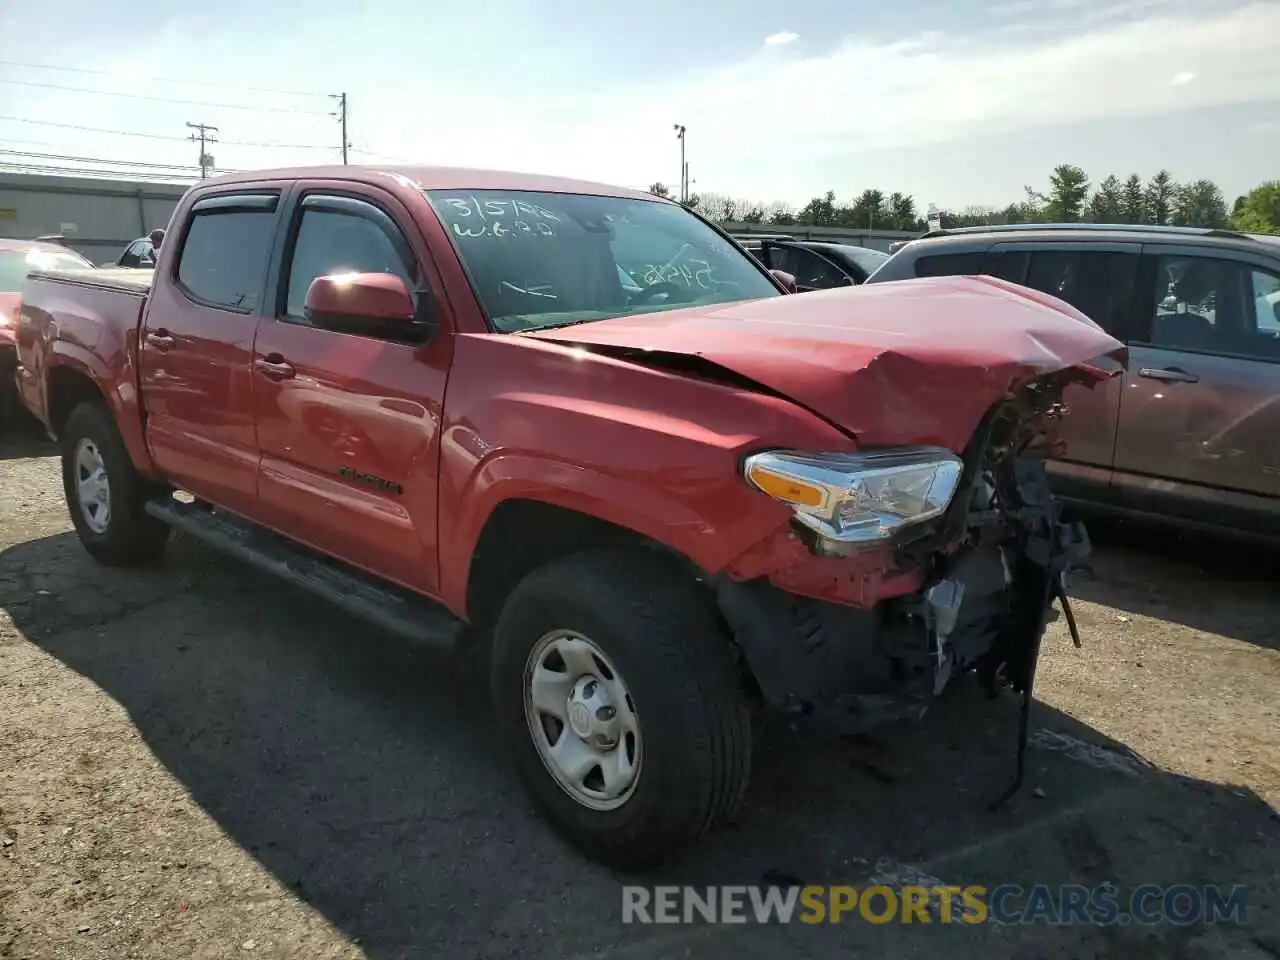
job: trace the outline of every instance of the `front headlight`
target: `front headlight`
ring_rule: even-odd
[[[884,542],[905,526],[924,522],[944,514],[956,492],[963,470],[963,461],[947,449],[931,447],[901,447],[878,451],[848,454],[807,453],[796,451],[769,451],[746,457],[743,467],[744,477],[759,490],[790,506],[798,520],[821,536],[847,548]]]

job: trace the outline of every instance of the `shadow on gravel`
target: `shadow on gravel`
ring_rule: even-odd
[[[1235,928],[984,928],[872,926],[860,921],[828,928],[725,928],[697,938],[677,928],[622,925],[620,879],[557,842],[527,804],[496,744],[478,655],[448,659],[397,641],[181,540],[155,569],[125,573],[95,567],[69,534],[18,545],[0,554],[0,602],[31,641],[99,686],[125,708],[153,754],[231,838],[374,958],[440,956],[549,958],[579,956],[762,958],[893,955],[1007,958],[1040,956],[1161,957],[1220,955],[1182,952],[1198,937],[1228,937],[1245,949],[1276,926]],[[751,788],[741,817],[654,881],[670,883],[935,883],[1198,883],[1251,884],[1251,904],[1276,903],[1277,824],[1266,804],[1248,791],[1188,780],[1151,769],[1090,728],[1039,704],[1027,790],[999,814],[983,809],[1012,773],[1016,704],[1011,696],[992,703],[964,691],[919,726],[859,745],[764,729]],[[192,850],[191,867],[207,861],[207,853]],[[68,604],[72,593],[101,599]]]
[[[0,424],[0,461],[27,458],[51,456],[57,454],[57,447],[42,431],[35,421],[24,417],[14,422]]]
[[[1182,533],[1165,527],[1091,517],[1086,523],[1096,546],[1093,575],[1080,575],[1072,581],[1071,595],[1126,612],[1172,622],[1272,649],[1280,649],[1280,620],[1275,611],[1280,588],[1280,549],[1200,534]]]

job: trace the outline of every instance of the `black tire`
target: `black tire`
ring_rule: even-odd
[[[169,527],[144,511],[145,501],[158,491],[137,473],[111,413],[102,402],[86,402],[77,406],[70,414],[62,431],[62,470],[65,496],[72,522],[83,545],[95,560],[107,565],[126,566],[151,560],[163,553],[169,536]],[[100,452],[108,482],[109,517],[105,529],[99,532],[91,527],[81,507],[77,479],[77,454],[83,441],[88,441]]]
[[[5,364],[0,364],[0,435],[16,432],[22,424],[21,414],[22,410],[17,391],[16,385],[13,381],[13,369]]]
[[[552,825],[591,858],[621,869],[640,870],[671,860],[738,809],[748,782],[752,749],[751,722],[741,674],[729,640],[689,577],[640,552],[602,551],[575,555],[534,571],[519,584],[504,606],[494,633],[491,669],[492,706],[523,781]],[[593,810],[572,797],[549,772],[534,743],[525,711],[525,669],[539,638],[555,630],[569,630],[590,638],[616,667],[635,703],[642,745],[639,778],[624,805],[614,810]]]

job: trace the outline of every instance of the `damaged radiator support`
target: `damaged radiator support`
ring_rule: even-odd
[[[1083,524],[1063,520],[1063,506],[1051,493],[1045,459],[1054,451],[1046,424],[1060,414],[1060,384],[1044,384],[1040,390],[1013,397],[990,412],[966,451],[961,491],[942,522],[911,541],[894,545],[895,570],[928,570],[923,590],[867,607],[848,606],[786,593],[763,578],[738,582],[722,576],[709,578],[721,613],[767,703],[791,715],[794,726],[820,727],[842,735],[855,735],[897,720],[920,718],[960,674],[974,673],[993,697],[1005,685],[1021,696],[1015,773],[1011,784],[989,805],[994,811],[1023,787],[1035,678],[1043,636],[1057,600],[1077,648],[1081,643],[1065,589],[1067,573],[1084,565],[1091,548]]]
[[[998,810],[1020,791],[1024,783],[1034,685],[1044,633],[1052,613],[1054,599],[1059,601],[1075,647],[1080,649],[1081,641],[1066,590],[1066,574],[1081,565],[1089,553],[1089,542],[1082,524],[1064,523],[1061,518],[1062,505],[1047,495],[1047,486],[1039,526],[1028,533],[1020,562],[1028,576],[1022,596],[1014,603],[1037,601],[1027,612],[1027,619],[1034,623],[1030,641],[1020,647],[1025,653],[1021,661],[1016,657],[1007,664],[1011,686],[1021,694],[1014,778],[1007,788],[990,803],[989,810]]]

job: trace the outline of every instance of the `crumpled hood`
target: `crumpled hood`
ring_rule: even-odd
[[[692,309],[614,318],[525,335],[568,344],[699,357],[787,396],[850,432],[867,445],[931,443],[961,452],[989,407],[1005,393],[1033,379],[1108,356],[1126,363],[1126,349],[1078,310],[1053,297],[991,277],[941,277],[862,286],[733,303],[709,309]]]
[[[20,295],[16,293],[0,292],[0,345],[16,343],[16,328],[20,303]]]

